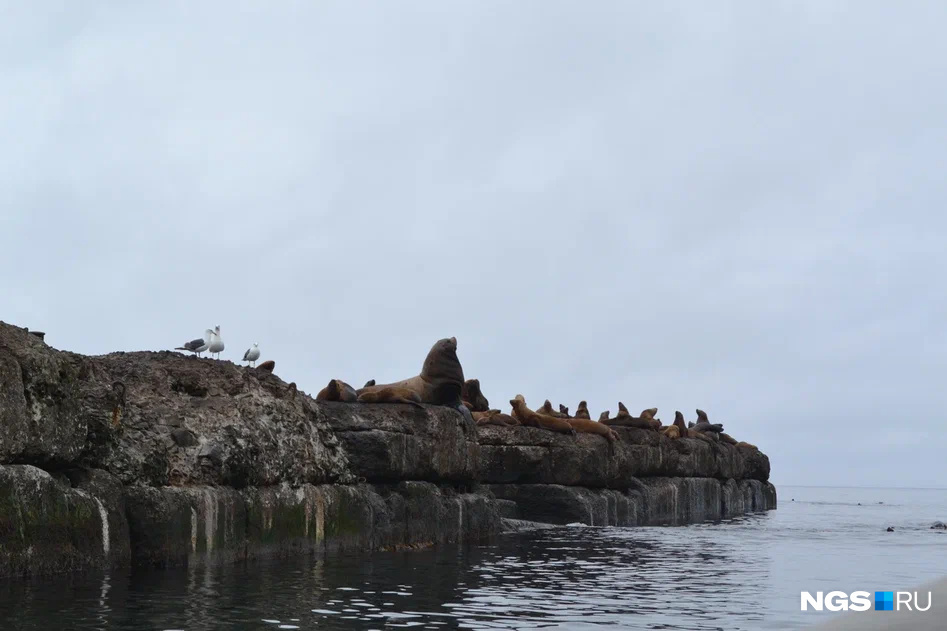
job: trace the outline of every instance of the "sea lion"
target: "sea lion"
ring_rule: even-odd
[[[721,441],[729,444],[734,445],[738,444],[738,441],[737,441],[726,433],[719,433],[719,437]]]
[[[687,427],[689,428],[693,428],[696,424],[692,421],[691,421],[687,423]]]
[[[489,403],[487,399],[482,393],[479,380],[477,379],[469,379],[464,382],[461,391],[461,399],[472,404],[472,411],[482,412],[489,410]]]
[[[535,412],[556,418],[569,418],[560,412],[553,410],[551,402],[547,399],[544,403],[544,405],[539,409]]]
[[[509,415],[503,413],[499,410],[489,410],[485,412],[472,412],[475,422],[479,425],[491,425],[508,426],[519,425],[519,423]]]
[[[273,373],[275,367],[275,361],[271,360],[268,360],[263,362],[256,366],[256,370]]]
[[[657,412],[659,408],[650,408],[643,410],[640,414],[640,418],[654,419]]]
[[[370,387],[376,385],[376,383],[375,379],[370,379],[372,380],[367,381],[363,387],[363,388],[368,387]]]
[[[618,411],[616,415],[617,418],[622,417],[629,417],[631,416],[627,408],[623,403],[624,402],[618,401]]]
[[[559,404],[559,409],[560,413],[564,415],[565,419],[569,417],[569,409],[568,407],[563,405],[564,404]]]
[[[619,414],[616,418],[612,418],[600,419],[600,422],[612,427],[626,427],[649,430],[656,429],[653,419],[644,419],[637,417],[629,416],[623,416]]]
[[[709,420],[707,414],[703,411],[699,409],[696,409],[696,413],[698,418],[698,423],[704,422],[705,423],[709,423]]]
[[[471,412],[475,411],[474,408],[473,404],[465,400],[462,400],[462,405],[468,409]]]
[[[513,410],[512,417],[517,420],[520,424],[528,426],[536,427],[550,431],[575,435],[576,431],[570,423],[564,420],[539,414],[529,409],[523,396],[518,394],[514,399],[509,400]]]
[[[422,403],[446,406],[458,410],[464,417],[473,422],[470,412],[462,403],[461,395],[465,381],[462,367],[456,354],[457,342],[455,337],[439,339],[431,348],[424,361],[419,375],[397,382],[366,387],[358,391],[359,395],[389,387],[407,388],[416,393]]]
[[[421,404],[421,398],[414,390],[404,387],[390,386],[379,389],[363,392],[357,396],[357,401],[361,403],[401,403],[413,405],[423,410],[425,408]]]
[[[607,420],[609,420],[610,411],[605,410],[607,411],[603,411],[600,415],[599,422],[603,422]]]
[[[581,419],[592,420],[587,406],[587,402],[584,400],[579,402],[574,418]]]
[[[672,425],[663,429],[662,433],[669,438],[676,439],[681,437],[680,428],[676,425]]]
[[[595,434],[603,436],[610,442],[618,441],[619,437],[615,431],[606,425],[589,419],[584,419],[576,418],[565,421],[572,426],[577,432]]]
[[[356,391],[353,387],[343,381],[336,379],[332,379],[316,396],[316,401],[355,402],[358,398]]]
[[[736,447],[740,448],[744,448],[758,450],[758,447],[752,444],[742,441],[741,441],[736,444]]]
[[[683,415],[680,411],[675,411],[675,418],[672,425],[678,428],[679,432],[678,433],[679,437],[686,437],[688,434],[688,428],[685,422]]]

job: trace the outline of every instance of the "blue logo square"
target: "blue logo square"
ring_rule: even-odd
[[[894,601],[893,592],[875,592],[875,610],[884,611],[889,611],[893,610],[893,605]]]

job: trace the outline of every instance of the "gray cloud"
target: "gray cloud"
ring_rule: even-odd
[[[51,345],[84,353],[171,348],[219,323],[232,360],[256,340],[283,377],[314,393],[331,377],[389,380],[414,374],[432,341],[455,334],[466,373],[480,378],[492,403],[503,404],[514,394],[600,409],[660,407],[663,419],[698,407],[771,455],[775,483],[936,485],[943,470],[947,293],[944,284],[947,186],[942,174],[947,142],[947,46],[940,37],[947,7],[937,2],[656,3],[477,2],[440,3],[102,3],[0,5],[0,256],[5,278],[2,319],[47,331]]]

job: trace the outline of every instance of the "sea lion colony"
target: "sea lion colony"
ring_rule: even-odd
[[[737,441],[723,431],[723,424],[711,423],[703,410],[697,409],[697,422],[687,425],[681,412],[677,411],[672,425],[665,427],[657,417],[657,408],[646,408],[637,416],[632,416],[623,402],[619,402],[617,415],[611,419],[609,410],[602,412],[597,421],[592,420],[586,401],[580,401],[574,416],[570,416],[567,407],[561,404],[556,412],[548,399],[536,410],[530,408],[521,393],[510,400],[511,413],[507,414],[498,409],[491,409],[477,379],[465,379],[462,367],[456,354],[457,344],[455,337],[438,340],[429,351],[418,375],[398,382],[376,385],[374,379],[370,380],[360,390],[339,379],[333,379],[316,396],[317,401],[372,403],[401,403],[423,408],[423,404],[443,405],[457,410],[479,426],[491,425],[503,427],[526,426],[574,436],[579,433],[598,434],[610,442],[620,439],[613,427],[628,427],[656,431],[671,439],[691,438],[713,442],[724,442],[738,447],[757,448],[749,443]]]

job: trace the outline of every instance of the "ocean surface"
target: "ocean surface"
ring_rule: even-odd
[[[798,629],[839,614],[800,611],[800,591],[887,591],[911,588],[947,574],[947,533],[928,529],[935,520],[947,521],[947,490],[798,487],[778,487],[779,510],[718,523],[666,528],[620,528],[567,526],[502,536],[491,544],[439,546],[433,549],[314,560],[262,561],[216,568],[91,574],[28,580],[0,580],[0,629],[144,631],[226,629],[476,629]]]

